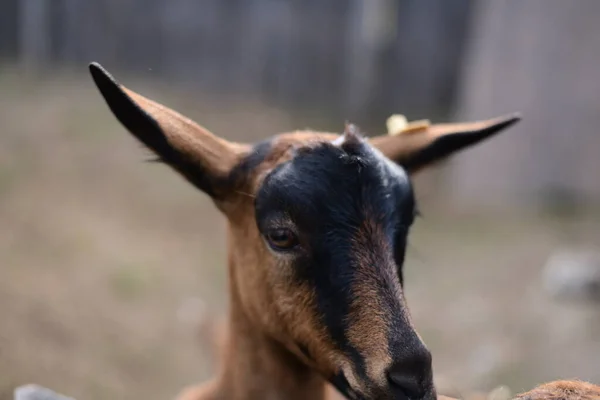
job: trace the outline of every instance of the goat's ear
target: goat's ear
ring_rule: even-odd
[[[473,145],[507,128],[520,120],[521,116],[517,113],[484,121],[473,122],[424,125],[400,133],[377,136],[370,138],[370,143],[386,156],[404,167],[408,172],[413,173],[424,167],[431,165],[445,158],[458,151]]]
[[[112,112],[130,133],[157,155],[159,160],[172,167],[198,188],[218,200],[224,199],[232,183],[230,177],[232,169],[248,151],[249,146],[229,142],[218,137],[189,119],[166,107],[148,99],[122,86],[98,63],[91,63],[89,68],[94,81]]]

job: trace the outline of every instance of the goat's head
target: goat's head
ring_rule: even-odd
[[[307,132],[296,132],[279,135],[253,146],[225,141],[178,114],[123,87],[96,63],[89,66],[95,81],[113,113],[131,133],[195,186],[212,197],[218,208],[228,217],[232,295],[248,320],[258,329],[281,343],[301,360],[318,371],[343,392],[353,398],[386,399],[407,397],[417,399],[434,397],[431,355],[413,327],[403,293],[402,269],[408,232],[416,212],[410,177],[417,170],[504,129],[519,119],[514,116],[476,123],[432,125],[410,133],[366,139],[350,124],[342,134]]]

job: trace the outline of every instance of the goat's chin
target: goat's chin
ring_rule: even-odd
[[[400,392],[392,387],[383,388],[377,387],[367,393],[356,389],[351,386],[343,374],[339,373],[329,380],[330,384],[335,387],[338,391],[348,399],[353,400],[405,400],[413,400],[401,392]],[[438,396],[435,388],[433,386],[421,400],[458,400],[453,398],[442,396]],[[331,398],[337,400],[336,396]]]

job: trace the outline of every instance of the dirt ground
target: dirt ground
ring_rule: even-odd
[[[113,118],[89,79],[66,79],[59,75],[37,80],[25,79],[10,70],[1,70],[0,83],[0,399],[10,398],[13,387],[33,381],[81,399],[171,399],[182,386],[208,378],[212,370],[211,352],[201,341],[195,323],[184,318],[182,307],[201,301],[210,312],[223,313],[226,297],[224,222],[208,199],[162,165],[144,163],[147,154]],[[555,302],[542,293],[539,271],[552,250],[564,245],[600,247],[600,212],[590,212],[566,219],[544,217],[540,213],[515,212],[492,216],[451,212],[429,197],[421,207],[424,215],[414,227],[406,267],[407,295],[417,327],[432,350],[440,387],[458,394],[473,389],[489,389],[504,383],[517,392],[545,380],[575,377],[600,382],[600,308],[596,305]],[[285,112],[251,101],[205,101],[133,80],[129,86],[181,111],[228,138],[252,140],[283,130],[306,127]]]

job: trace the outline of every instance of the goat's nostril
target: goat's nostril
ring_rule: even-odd
[[[421,399],[426,396],[430,389],[429,382],[426,375],[417,373],[414,370],[412,371],[405,365],[401,363],[392,366],[388,371],[387,375],[391,386],[400,391],[407,397],[411,399]]]

